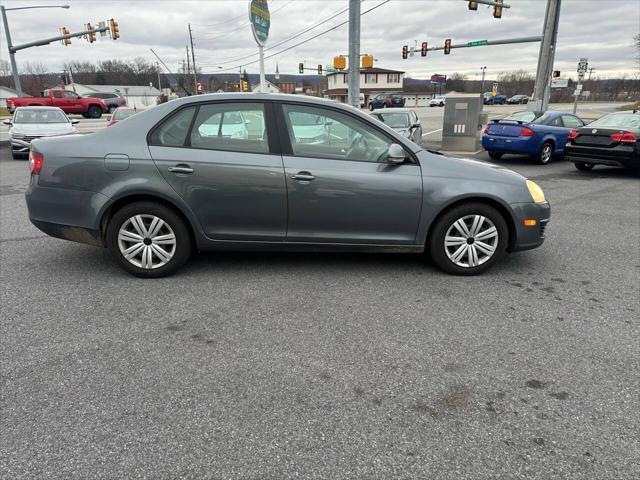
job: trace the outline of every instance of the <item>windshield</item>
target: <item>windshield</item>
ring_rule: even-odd
[[[41,124],[64,123],[68,123],[69,121],[65,115],[59,110],[54,110],[18,110],[15,115],[13,123],[18,124]]]
[[[589,126],[599,127],[618,128],[622,129],[627,128],[640,129],[640,115],[630,114],[619,114],[613,114],[607,115],[590,123]]]
[[[390,127],[393,128],[409,128],[409,117],[407,113],[381,113],[376,116],[385,123]]]
[[[539,112],[522,111],[520,112],[516,112],[512,114],[505,118],[505,120],[510,120],[526,122],[531,122],[535,120],[540,114]]]
[[[133,109],[129,110],[127,109],[123,110],[117,109],[113,116],[114,121],[115,120],[122,120],[131,116],[135,114],[137,112]]]

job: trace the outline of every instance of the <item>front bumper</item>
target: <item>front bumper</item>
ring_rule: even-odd
[[[538,203],[529,203],[520,203],[511,205],[512,211],[514,212],[515,234],[510,246],[510,251],[514,252],[527,250],[536,248],[543,244],[545,239],[546,228],[550,220],[550,206],[548,202],[536,204]],[[525,226],[525,219],[532,219],[536,220],[536,226]]]

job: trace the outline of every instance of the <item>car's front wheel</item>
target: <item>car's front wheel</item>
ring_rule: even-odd
[[[106,240],[108,249],[117,262],[127,271],[136,276],[144,278],[156,278],[171,275],[181,267],[188,259],[191,253],[191,238],[187,227],[181,217],[172,210],[162,205],[151,202],[137,202],[126,206],[117,211],[108,223]]]
[[[374,106],[371,102],[369,105],[369,110],[372,111],[374,110]]]
[[[508,242],[508,229],[504,218],[494,207],[481,203],[468,203],[455,207],[443,215],[433,227],[429,237],[429,252],[433,261],[442,270],[453,275],[476,275],[484,272],[505,255]]]
[[[594,168],[594,164],[592,164],[581,162],[577,162],[574,164],[577,169],[581,171],[589,171],[593,169]]]

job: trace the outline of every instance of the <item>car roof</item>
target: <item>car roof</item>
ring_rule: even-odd
[[[415,110],[409,108],[403,107],[393,107],[389,108],[381,109],[376,109],[369,114],[390,113],[407,113],[412,112]]]
[[[50,110],[61,111],[62,113],[62,109],[58,107],[52,106],[22,106],[16,108],[16,111],[21,110]]]

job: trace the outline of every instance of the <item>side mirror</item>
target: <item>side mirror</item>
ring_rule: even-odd
[[[76,125],[76,124],[80,123],[79,120],[72,120],[71,123],[72,125]]]
[[[12,121],[7,119],[5,119],[4,121],[3,119],[3,124],[11,126],[12,125]]]
[[[404,149],[398,144],[395,143],[390,145],[388,152],[387,159],[387,163],[396,164],[401,164],[405,162],[406,156]]]

